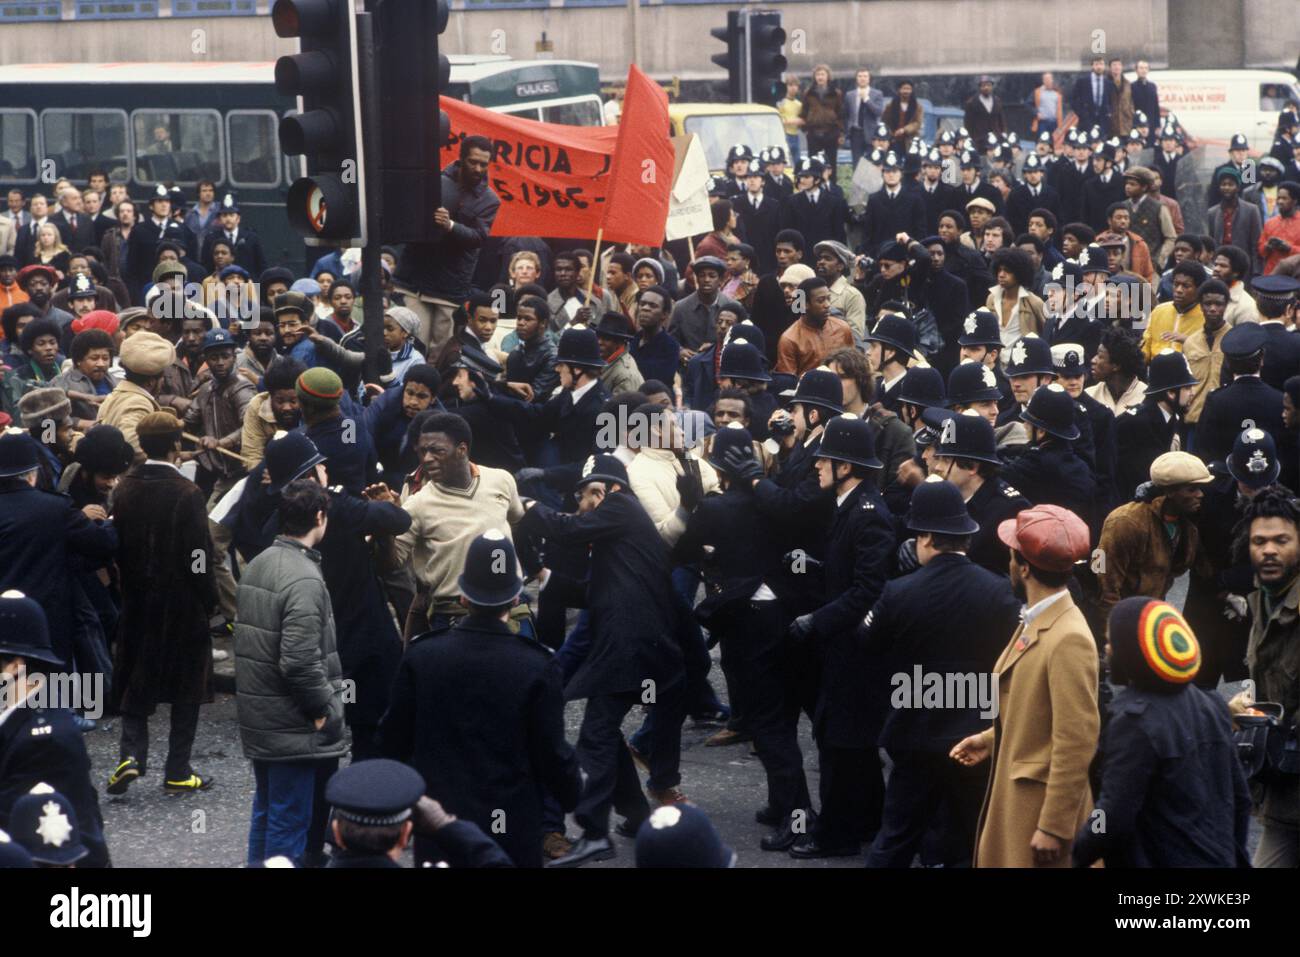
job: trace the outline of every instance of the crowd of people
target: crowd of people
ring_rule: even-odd
[[[730,865],[736,857],[688,797],[680,760],[684,722],[717,726],[706,745],[752,749],[768,779],[760,852],[804,859],[864,855],[867,866],[1247,866],[1251,814],[1260,822],[1256,867],[1300,864],[1300,768],[1295,767],[1300,584],[1300,279],[1296,115],[1283,112],[1272,155],[1255,160],[1236,138],[1216,175],[1215,237],[1180,234],[1171,170],[1184,135],[1136,85],[1117,100],[1099,63],[1096,107],[1128,102],[1133,126],[1119,135],[1108,113],[1054,141],[1047,95],[1033,153],[1003,138],[991,78],[967,106],[967,128],[923,144],[910,83],[886,106],[863,70],[849,96],[849,139],[882,184],[854,215],[833,172],[839,131],[815,141],[815,118],[845,115],[823,67],[803,100],[811,155],[787,177],[781,144],[737,144],[713,190],[713,231],[688,245],[590,247],[549,237],[492,237],[491,144],[470,135],[442,176],[441,241],[384,250],[382,369],[367,367],[356,250],[324,256],[305,275],[267,262],[234,197],[201,183],[193,206],[165,185],[140,204],[100,174],[44,197],[9,194],[14,254],[0,257],[4,358],[0,488],[0,825],[38,864],[109,864],[98,789],[119,797],[150,773],[149,717],[171,706],[161,787],[185,795],[214,785],[191,758],[224,639],[232,639],[241,743],[256,782],[246,859],[340,866],[392,866],[412,839],[417,863],[571,867],[616,856],[612,832],[635,839],[643,866]],[[120,729],[119,762],[96,781],[82,739],[95,720],[45,697],[59,674],[103,675]],[[809,717],[819,773],[814,801],[797,729]],[[576,743],[565,739],[564,702],[586,701]],[[1248,677],[1253,689],[1226,701],[1219,687]],[[1186,575],[1183,609],[1166,600]]]

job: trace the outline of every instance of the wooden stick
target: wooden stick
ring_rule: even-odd
[[[692,263],[695,258],[695,254],[693,241],[693,237],[687,237],[688,241],[689,258]]]
[[[595,275],[599,267],[599,257],[603,234],[603,226],[598,231],[595,244],[586,292],[589,305],[592,295]],[[593,322],[599,319],[593,315]]]
[[[243,464],[242,456],[222,447],[214,449],[205,449],[202,451],[214,451],[218,453],[223,454]],[[197,444],[201,444],[201,438],[182,431],[182,438]]]

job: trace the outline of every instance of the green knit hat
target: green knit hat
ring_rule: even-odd
[[[318,366],[307,370],[300,375],[296,383],[296,390],[299,400],[319,405],[338,402],[343,393],[343,385],[339,376],[333,371],[325,367]]]

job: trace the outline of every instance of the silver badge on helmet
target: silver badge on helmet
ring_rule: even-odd
[[[964,322],[964,330],[967,335],[973,335],[976,333],[978,325],[978,320],[976,315],[973,311],[966,318]]]
[[[1259,474],[1268,470],[1270,466],[1268,461],[1262,450],[1256,450],[1251,456],[1246,464],[1246,470],[1253,474]]]

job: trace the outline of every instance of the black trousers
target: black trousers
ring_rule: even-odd
[[[786,633],[786,623],[778,601],[750,601],[744,614],[722,633],[721,642],[724,670],[730,670],[733,713],[742,712],[767,776],[769,808],[784,816],[811,805],[797,734],[800,700],[793,680],[798,672],[796,657]]]
[[[873,839],[881,824],[884,786],[882,770],[877,749],[819,748],[820,777],[819,790],[822,806],[814,832],[819,843],[827,847],[842,847]]]
[[[623,737],[621,728],[624,717],[640,700],[636,691],[594,696],[587,701],[576,749],[580,763],[587,776],[575,813],[575,818],[587,838],[596,839],[608,836],[611,807],[634,822],[644,820],[650,812],[636,769]]]
[[[190,762],[194,738],[196,734],[200,708],[200,704],[176,703],[171,705],[171,715],[168,750],[165,768],[165,780],[178,781],[187,779],[193,773]],[[122,719],[122,730],[120,744],[120,760],[133,757],[138,761],[142,774],[146,772],[148,767],[149,734],[148,717],[123,714]]]
[[[908,868],[925,839],[927,862],[952,867],[969,866],[974,845],[976,827],[987,780],[987,764],[967,768],[952,760],[945,751],[890,750],[889,754],[894,766],[885,792],[883,812],[880,828],[866,856],[866,866],[877,868]]]

